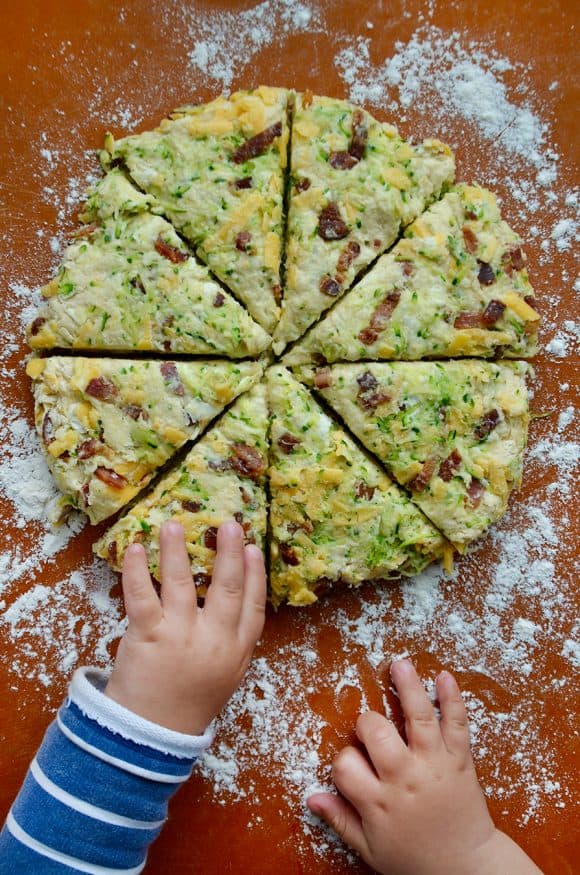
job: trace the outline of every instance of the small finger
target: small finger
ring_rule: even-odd
[[[307,806],[312,813],[326,822],[335,833],[348,845],[363,856],[368,856],[368,845],[363,831],[361,819],[356,810],[347,802],[334,794],[326,793],[315,793],[307,799]]]
[[[332,767],[333,779],[338,790],[359,812],[368,804],[370,799],[374,798],[379,785],[379,781],[370,764],[363,754],[353,746],[347,746],[341,750],[334,760]]]
[[[240,624],[242,632],[252,650],[262,633],[265,620],[266,594],[267,590],[263,552],[255,545],[250,544],[245,547],[243,552],[245,580],[241,618]]]
[[[147,635],[162,618],[162,607],[153,585],[149,572],[146,553],[142,545],[138,544],[131,544],[125,551],[123,561],[122,585],[126,611],[132,629],[141,635]]]
[[[467,713],[459,688],[455,679],[449,672],[443,671],[436,680],[436,688],[440,706],[441,716],[440,726],[444,744],[449,752],[465,759],[470,758],[470,744],[469,725]]]
[[[433,707],[420,680],[412,663],[407,658],[391,663],[391,675],[400,700],[405,719],[405,727],[409,748],[427,751],[433,751],[441,749],[443,745],[439,723]]]
[[[197,610],[197,604],[196,593],[192,577],[190,561],[186,547],[183,527],[175,521],[168,521],[161,526],[160,535],[160,561],[161,597],[164,613],[188,625],[192,622]]]
[[[242,527],[232,519],[220,525],[217,536],[217,552],[212,577],[212,582],[208,590],[205,603],[207,613],[221,624],[231,628],[237,627],[240,619],[244,594],[244,548],[243,539],[244,535]]]
[[[408,749],[393,723],[385,717],[373,711],[367,711],[359,716],[356,726],[356,735],[365,746],[368,755],[376,771],[380,778],[386,778],[392,775],[397,770],[408,755]]]

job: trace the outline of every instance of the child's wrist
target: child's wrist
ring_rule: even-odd
[[[145,696],[127,691],[123,684],[118,684],[114,671],[104,690],[104,695],[135,715],[170,731],[193,736],[203,736],[211,722],[211,716],[199,713],[194,707],[174,702],[170,704],[159,701],[154,692]]]

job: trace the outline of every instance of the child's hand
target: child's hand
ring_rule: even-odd
[[[123,590],[129,626],[120,644],[113,672],[105,690],[106,695],[140,716],[167,728],[190,734],[202,734],[236,689],[245,673],[264,624],[266,593],[264,564],[261,551],[255,545],[243,546],[243,529],[232,520],[220,526],[217,538],[217,554],[211,583],[203,608],[198,607],[182,527],[176,522],[164,523],[160,536],[161,600],[157,596],[149,575],[145,551],[141,545],[131,545],[125,552],[123,568]]]
[[[353,747],[345,747],[333,763],[333,777],[341,796],[324,793],[315,794],[307,800],[311,811],[322,818],[377,871],[386,875],[515,875],[540,872],[518,846],[495,828],[479,785],[471,756],[467,715],[457,684],[447,671],[438,676],[436,687],[441,711],[440,723],[410,660],[402,660],[391,664],[391,675],[398,692],[405,719],[406,745],[392,722],[375,712],[365,712],[357,721],[356,732],[368,755]]]

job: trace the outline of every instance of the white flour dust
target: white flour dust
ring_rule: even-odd
[[[354,691],[364,709],[368,679],[387,659],[407,653],[436,652],[469,683],[475,677],[484,679],[482,688],[466,693],[476,759],[484,766],[493,751],[496,764],[484,788],[490,797],[507,803],[520,792],[526,807],[515,810],[520,823],[541,819],[545,807],[570,804],[561,764],[553,761],[549,737],[531,719],[536,694],[573,694],[568,670],[580,664],[579,626],[573,624],[573,581],[563,577],[561,559],[570,552],[565,505],[576,481],[579,454],[574,405],[567,403],[540,438],[531,440],[524,474],[540,484],[526,505],[512,501],[510,512],[490,534],[495,559],[487,576],[481,571],[478,546],[449,580],[436,567],[395,590],[365,591],[354,620],[330,602],[321,612],[320,628],[313,631],[305,613],[287,613],[296,639],[269,661],[260,654],[221,718],[221,733],[201,768],[219,803],[251,799],[257,812],[248,825],[258,825],[260,800],[250,776],[257,767],[272,774],[284,799],[302,818],[305,846],[325,855],[338,846],[303,810],[307,793],[330,784],[329,759],[323,741],[329,726],[316,703],[330,692],[338,704],[346,691]],[[419,119],[416,137],[435,135],[455,146],[467,137],[475,144],[468,167],[458,166],[458,176],[503,189],[506,214],[525,238],[532,277],[535,262],[543,265],[542,313],[545,351],[557,362],[576,353],[579,330],[572,313],[561,316],[559,290],[580,284],[570,260],[578,240],[578,193],[567,185],[566,168],[555,144],[550,100],[560,87],[554,81],[544,96],[533,92],[528,67],[500,55],[490,42],[473,42],[466,33],[444,33],[424,21],[406,43],[397,43],[389,56],[376,60],[374,36],[381,26],[378,16],[367,23],[366,36],[356,38],[329,24],[322,4],[292,0],[266,0],[239,13],[193,11],[190,5],[175,1],[155,10],[162,40],[175,50],[174,69],[159,70],[132,41],[125,46],[128,62],[125,78],[83,82],[84,124],[68,125],[62,109],[47,107],[37,120],[22,122],[35,149],[28,186],[42,208],[51,207],[53,220],[38,219],[27,261],[16,266],[7,259],[0,268],[7,299],[0,386],[3,399],[16,383],[28,392],[23,370],[23,332],[40,300],[36,285],[47,280],[57,268],[75,209],[98,170],[93,151],[106,124],[125,134],[184,99],[176,83],[191,82],[191,102],[199,89],[213,83],[216,94],[252,84],[252,66],[263,50],[295,37],[332,39],[336,67],[348,96],[403,126],[408,116]],[[49,691],[72,672],[83,650],[102,666],[109,663],[109,645],[123,633],[122,607],[111,591],[116,579],[100,562],[88,559],[50,587],[44,582],[46,567],[55,565],[84,524],[80,515],[58,530],[47,521],[56,493],[24,401],[21,407],[5,400],[0,411],[0,493],[6,533],[0,556],[0,631],[16,655],[11,666],[16,687],[20,678]],[[63,42],[53,56],[73,80],[87,61],[84,51]],[[337,635],[337,664],[330,676],[318,670],[318,636]],[[494,704],[493,685],[497,681],[514,696],[514,709],[506,714]],[[561,657],[562,675],[546,676],[545,667],[550,653]],[[560,408],[560,400],[540,394],[545,410]],[[19,547],[10,530],[26,535],[31,548]],[[502,764],[509,760],[514,779],[506,782]],[[14,221],[29,229],[28,212]]]

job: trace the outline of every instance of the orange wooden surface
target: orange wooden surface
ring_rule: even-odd
[[[65,203],[70,177],[82,178],[90,164],[85,151],[100,146],[105,129],[127,133],[120,110],[130,107],[142,130],[156,123],[176,105],[210,99],[220,90],[214,82],[190,77],[186,62],[189,42],[180,3],[84,0],[22,1],[3,5],[0,74],[3,137],[0,142],[1,254],[3,294],[15,278],[32,286],[47,281],[54,260],[46,241],[62,220],[62,208],[72,224],[74,209]],[[531,62],[529,75],[553,125],[562,179],[569,188],[577,177],[576,113],[579,94],[574,62],[577,51],[575,2],[567,2],[434,3],[408,2],[370,3],[355,1],[324,4],[325,31],[314,34],[281,35],[236,72],[232,88],[267,83],[341,96],[346,92],[335,65],[336,33],[369,36],[374,63],[392,54],[396,40],[408,40],[423,15],[445,31],[456,28],[469,38],[492,40],[498,51],[514,61]],[[299,813],[281,800],[284,788],[279,767],[254,774],[260,808],[250,798],[228,805],[216,804],[208,784],[196,776],[173,803],[169,826],[151,852],[150,873],[318,873],[366,871],[331,852],[317,857],[304,843]],[[19,645],[4,639],[0,671],[2,780],[0,788],[0,813],[7,810],[65,686],[60,679],[46,692],[10,669]],[[563,785],[573,789],[577,750],[571,719],[572,667],[547,641],[529,680],[536,703],[527,715],[550,749]],[[492,812],[548,873],[578,872],[572,799],[563,807],[543,805],[540,817],[520,824],[525,802],[518,792],[506,800],[491,800]],[[338,603],[354,618],[361,598],[373,599],[372,589],[360,594],[345,593],[302,614],[283,609],[269,616],[260,654],[273,659],[278,650],[316,638],[323,674],[345,664],[339,641],[328,622]],[[573,294],[562,282],[563,271],[574,277],[573,251],[557,252],[557,264],[540,257],[539,241],[527,240],[529,270],[539,297],[560,292],[558,307],[551,306],[547,340],[560,323],[575,316]],[[542,354],[538,358],[534,408],[541,413],[575,402],[573,392],[563,398],[561,383],[575,384],[578,361]],[[336,728],[325,733],[320,757],[328,757],[348,739],[361,697],[352,687],[338,697],[318,691],[310,704]],[[494,544],[488,538],[472,557],[459,563],[461,586],[448,595],[475,612],[485,611],[478,596],[494,568]],[[435,635],[414,637],[396,626],[390,630],[392,654],[408,649],[425,675],[430,675],[449,659],[449,647]],[[482,141],[458,121],[455,139],[458,178],[485,182],[485,169],[494,170],[494,150],[482,151]],[[567,500],[554,504],[562,545],[558,558],[558,584],[568,599],[573,582],[578,513]],[[508,712],[516,707],[519,686],[470,671],[460,677],[464,687]],[[95,530],[86,529],[43,571],[42,582],[55,583],[89,557]],[[510,738],[506,749],[494,750],[478,765],[484,784],[499,763],[506,786],[510,784],[510,755],[517,753],[517,743]],[[438,119],[410,108],[400,128],[403,135],[438,135]],[[541,498],[556,474],[550,470],[527,476],[513,506]],[[33,420],[28,381],[22,376],[2,384],[2,393]],[[365,661],[361,648],[359,669],[370,705],[381,708],[381,680]],[[34,544],[34,525],[19,531],[12,525],[9,505],[1,508],[4,537]],[[60,159],[43,179],[38,173],[40,134],[46,134],[46,148],[59,150]],[[506,217],[526,239],[517,203],[500,183]],[[531,446],[554,431],[557,413],[532,425]],[[196,10],[243,10],[254,4],[246,3],[196,3]],[[4,365],[15,365],[27,352],[23,343],[18,352],[4,357]],[[80,651],[82,660],[91,661],[91,641]],[[9,596],[27,589],[23,578]],[[550,684],[554,678],[567,681],[560,689]]]

